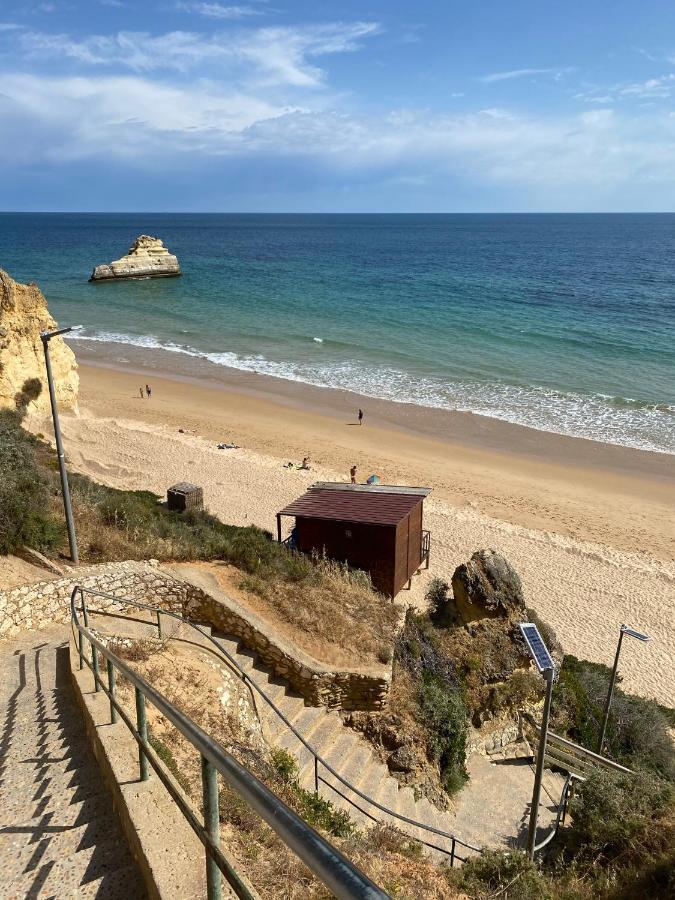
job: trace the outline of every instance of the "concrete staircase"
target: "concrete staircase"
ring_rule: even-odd
[[[373,800],[398,814],[451,834],[476,847],[510,847],[523,845],[526,834],[533,775],[529,762],[525,760],[499,766],[480,756],[469,762],[469,771],[474,777],[462,792],[454,811],[440,811],[424,797],[417,799],[411,787],[402,786],[375,754],[371,744],[355,731],[345,726],[338,712],[321,707],[306,707],[302,697],[256,658],[254,653],[241,647],[236,638],[213,634],[217,643],[234,658],[239,665],[273,702],[313,749],[346,780]],[[320,784],[320,793],[338,807],[346,810],[358,825],[373,825],[372,815],[377,821],[390,823],[411,836],[428,842],[447,852],[451,850],[451,841],[384,813],[344,786],[320,765],[320,775],[361,807],[361,812],[328,786]],[[289,751],[298,762],[300,785],[314,791],[314,761],[312,755],[262,698],[257,698],[256,703],[266,736],[271,743]],[[544,790],[540,812],[541,833],[552,823],[564,778],[547,771]],[[457,845],[459,857],[474,856],[474,852]]]
[[[205,623],[202,628],[264,692],[311,747],[348,782],[377,803],[398,814],[457,837],[476,847],[510,848],[525,845],[534,771],[526,759],[495,763],[476,753],[468,761],[470,780],[459,796],[452,811],[440,811],[424,797],[417,799],[412,789],[401,785],[377,756],[371,744],[357,732],[345,726],[339,713],[324,707],[308,707],[287,681],[277,676],[235,637],[216,633]],[[320,765],[320,775],[354,802],[355,806],[326,784],[320,784],[320,794],[348,813],[357,826],[372,826],[375,821],[392,824],[408,835],[440,847],[439,860],[451,851],[451,841],[386,814],[343,785]],[[298,762],[300,785],[314,791],[314,759],[310,752],[257,692],[251,691],[265,736],[271,744],[288,750]],[[154,616],[146,622],[94,617],[93,626],[97,631],[135,638],[157,635]],[[545,777],[539,816],[539,840],[553,822],[564,778],[548,770]],[[215,652],[212,642],[187,625],[165,616],[163,620],[163,634]],[[474,856],[475,852],[457,845],[459,858]],[[140,619],[144,614],[139,611],[133,615]]]
[[[66,628],[61,626],[44,631],[27,632],[11,641],[0,643],[0,711],[4,722],[0,742],[0,896],[6,900],[29,898],[98,898],[102,900],[140,900],[146,896],[144,884],[130,854],[86,736],[82,714],[75,701],[70,679]]]

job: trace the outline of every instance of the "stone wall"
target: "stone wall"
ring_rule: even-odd
[[[305,698],[308,705],[334,707],[350,710],[376,710],[386,707],[391,680],[390,669],[370,671],[328,670],[301,650],[274,633],[268,624],[230,598],[221,595],[216,599],[195,586],[183,614],[195,619],[205,622],[226,633],[237,637],[279,676],[289,681],[292,687]]]
[[[187,601],[191,588],[158,568],[156,564],[134,561],[105,564],[80,568],[61,578],[20,586],[7,591],[0,590],[0,639],[8,638],[21,631],[39,628],[51,623],[68,622],[70,615],[69,606],[70,596],[75,585],[80,584],[85,587],[128,599],[181,610]],[[113,602],[98,598],[96,604],[99,609],[112,606]]]
[[[70,618],[69,604],[71,593],[76,584],[117,597],[142,602],[172,611],[210,625],[238,638],[278,675],[286,679],[305,699],[308,705],[322,705],[353,710],[376,710],[386,706],[390,684],[390,672],[384,669],[375,671],[330,671],[270,630],[269,626],[228,598],[216,599],[198,587],[160,568],[156,562],[135,562],[131,561],[80,568],[64,577],[0,592],[0,641],[24,630],[36,629],[51,623],[66,623]],[[105,609],[114,603],[98,597],[95,602],[97,608]]]

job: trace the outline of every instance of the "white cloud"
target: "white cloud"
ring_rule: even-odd
[[[524,68],[522,69],[512,70],[493,73],[481,77],[479,80],[484,83],[492,83],[532,76],[541,75],[548,75],[553,77],[558,81],[565,73],[573,71],[569,68]]]
[[[675,73],[657,78],[649,79],[643,82],[632,83],[626,84],[619,88],[619,93],[624,96],[631,96],[641,98],[665,98],[670,97],[675,87]]]
[[[264,10],[247,5],[224,5],[219,3],[205,2],[176,2],[176,8],[188,12],[192,12],[210,18],[224,20],[236,20],[258,15],[262,14]]]
[[[608,103],[631,99],[647,101],[670,98],[675,91],[675,74],[669,74],[639,82],[620,82],[609,87],[595,85],[577,94],[576,98],[589,103]]]
[[[359,48],[360,39],[376,34],[379,29],[377,23],[358,22],[354,23],[334,23],[297,27],[273,27],[222,32],[207,35],[184,31],[174,31],[155,36],[142,32],[120,32],[114,35],[94,35],[78,40],[65,35],[29,32],[20,35],[20,47],[31,58],[67,58],[83,65],[124,67],[140,73],[161,70],[183,72],[217,70],[220,75],[252,75],[259,80],[311,88],[323,82],[325,72],[308,61],[326,55],[353,51]]]
[[[418,110],[397,110],[379,117],[272,102],[261,95],[222,88],[221,84],[204,79],[188,86],[167,85],[136,75],[83,78],[52,78],[6,72],[0,75],[0,133],[17,135],[17,139],[0,143],[0,163],[52,165],[71,161],[94,161],[105,166],[119,161],[138,170],[177,172],[215,165],[217,160],[301,160],[321,168],[329,179],[370,178],[404,178],[413,182],[443,184],[449,176],[498,185],[554,192],[585,188],[589,196],[618,186],[660,181],[665,185],[675,184],[675,119],[664,114],[627,118],[605,108],[576,116],[528,117],[502,109],[487,109],[471,113],[440,115]]]

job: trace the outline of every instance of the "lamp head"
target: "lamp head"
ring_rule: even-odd
[[[622,634],[625,634],[643,642],[648,642],[651,638],[647,635],[636,630],[624,624],[622,624],[620,629]]]

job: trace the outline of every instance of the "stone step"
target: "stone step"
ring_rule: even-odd
[[[0,792],[0,814],[3,805],[11,797],[17,797],[27,803],[36,801],[47,795],[67,797],[76,802],[99,792],[101,788],[101,777],[96,768],[88,766],[83,770],[74,769],[67,772],[39,775],[34,771],[17,773],[11,772],[5,774]]]
[[[80,801],[68,803],[64,797],[52,798],[51,802],[46,804],[43,812],[37,811],[37,804],[35,804],[34,814],[23,818],[17,815],[15,810],[12,820],[12,830],[29,834],[40,829],[71,828],[86,824],[96,819],[103,819],[114,816],[114,810],[109,796],[103,793],[99,793]]]
[[[23,834],[0,834],[0,858],[4,861],[2,865],[3,882],[13,888],[13,880],[41,868],[49,863],[62,867],[67,886],[69,877],[88,881],[103,877],[107,873],[119,868],[122,857],[125,866],[132,863],[128,850],[121,844],[115,821],[105,818],[63,831],[43,834],[35,840]]]
[[[87,900],[92,897],[98,900],[144,900],[147,896],[146,889],[136,866],[132,864],[120,867],[111,865],[101,872],[104,862],[88,851],[86,860],[82,860],[80,852],[62,860],[45,862],[37,868],[15,877],[10,885],[5,886],[2,900],[26,900],[32,898],[43,900]]]
[[[21,793],[15,796],[7,795],[0,803],[0,828],[22,821],[39,817],[53,810],[57,811],[72,805],[76,807],[87,801],[102,797],[101,803],[110,803],[109,797],[101,785],[97,786],[92,784],[90,788],[78,787],[74,793],[44,793],[36,799],[28,797]]]

